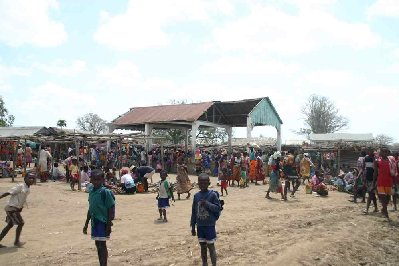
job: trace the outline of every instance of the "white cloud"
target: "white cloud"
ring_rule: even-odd
[[[399,18],[399,2],[396,0],[378,0],[372,4],[368,9],[367,13],[369,17],[374,17],[379,16],[386,17]]]
[[[130,61],[119,61],[115,66],[99,67],[97,71],[97,76],[99,77],[109,84],[118,86],[126,88],[127,87],[135,87],[139,82],[141,78],[141,74],[138,68],[135,64]]]
[[[100,15],[100,25],[93,37],[98,42],[118,50],[129,51],[134,51],[147,48],[164,46],[170,42],[169,37],[165,31],[165,28],[179,22],[186,21],[207,21],[213,13],[230,14],[233,12],[233,8],[227,0],[174,0],[166,1],[148,0],[144,1],[138,0],[130,0],[127,9],[125,13],[113,16],[104,11]]]
[[[398,73],[399,75],[399,64],[395,64],[391,65],[386,68],[381,72],[385,73],[394,73],[394,74]]]
[[[300,9],[324,9],[329,8],[329,7],[337,2],[337,0],[285,0],[286,2],[291,4],[299,8]]]
[[[81,92],[82,90],[74,88],[68,88],[61,85],[50,82],[47,82],[42,85],[32,88],[26,92],[26,96],[21,99],[15,100],[12,104],[16,113],[15,115],[16,119],[23,117],[25,121],[40,121],[41,125],[48,126],[55,126],[57,121],[60,119],[66,119],[68,127],[74,127],[74,124],[77,118],[88,112],[97,112],[93,109],[98,109],[96,98],[88,94]],[[37,119],[38,109],[40,113],[45,115]]]
[[[31,73],[29,69],[22,68],[13,66],[4,65],[0,64],[0,92],[7,92],[12,90],[12,85],[11,87],[10,80],[11,78],[16,76],[23,77],[29,76]]]
[[[259,58],[253,57],[223,57],[202,67],[202,71],[207,73],[218,74],[247,74],[266,75],[275,74],[290,75],[296,73],[301,67],[297,64],[292,63],[286,64],[276,60],[263,60]]]
[[[254,5],[252,9],[251,13],[247,16],[225,24],[221,27],[215,29],[213,33],[213,40],[206,46],[209,48],[218,48],[222,51],[232,52],[233,51],[242,51],[252,53],[276,53],[284,55],[289,55],[305,53],[322,47],[341,46],[348,46],[357,49],[371,47],[379,43],[379,37],[372,32],[367,24],[357,23],[351,23],[340,20],[322,9],[300,9],[298,15],[291,15],[270,6]]]
[[[397,59],[399,59],[399,48],[395,48],[397,49],[394,49],[392,55],[393,53],[393,56]]]
[[[299,83],[305,86],[310,86],[314,88],[319,88],[319,90],[325,89],[330,90],[332,87],[336,90],[347,90],[350,84],[355,81],[355,77],[352,73],[348,71],[334,70],[319,70],[311,72],[304,74]]]
[[[76,75],[85,71],[87,66],[85,61],[80,60],[76,60],[72,61],[70,65],[64,64],[66,63],[61,60],[49,64],[37,63],[33,63],[33,68],[37,69],[44,72],[54,75],[61,76],[76,76]]]
[[[64,29],[64,25],[50,18],[49,13],[51,9],[56,10],[60,7],[57,0],[37,0],[33,1],[15,0],[0,0],[0,40],[10,46],[20,46],[26,44],[30,44],[41,47],[48,47],[60,45],[67,40],[67,34]]]

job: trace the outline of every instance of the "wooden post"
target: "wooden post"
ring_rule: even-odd
[[[79,160],[79,151],[80,153],[79,147],[79,143],[77,139],[76,138],[75,136],[75,152],[77,159],[78,163],[79,173],[78,188],[79,192],[81,189],[81,182],[80,175]]]
[[[323,155],[321,151],[319,147],[320,164],[319,169],[322,169],[323,165],[323,158],[324,160]]]
[[[35,185],[37,181],[37,176],[38,174],[40,179],[40,171],[41,171],[39,162],[40,158],[40,156],[42,144],[40,142],[39,146],[37,159],[35,163],[36,174],[36,178],[34,180]]]
[[[337,153],[337,170],[338,174],[336,175],[339,175],[340,171],[341,164],[340,159],[341,161],[341,150],[339,145]]]
[[[23,163],[24,173],[26,177],[26,167],[27,169],[26,160],[26,149],[27,141],[25,138],[24,143],[24,154]]]
[[[164,169],[164,166],[165,168],[163,157],[164,159],[164,153],[163,140],[161,140],[161,157],[160,162],[161,160],[162,169]]]
[[[13,165],[12,178],[12,182],[16,181],[14,179],[16,166],[17,154],[17,143],[15,148],[13,145]],[[19,142],[18,140],[17,142]]]

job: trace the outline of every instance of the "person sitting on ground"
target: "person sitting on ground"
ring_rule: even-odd
[[[109,185],[115,185],[117,184],[117,180],[113,172],[110,172],[109,168],[108,167],[104,167],[105,179],[106,183]]]
[[[312,191],[317,193],[318,195],[322,196],[326,196],[328,195],[328,191],[327,186],[323,183],[323,179],[321,175],[320,171],[315,171],[315,175],[312,178],[311,184],[312,186]]]
[[[88,166],[86,166],[88,165],[84,166],[82,172],[81,170],[80,178],[82,179],[80,179],[82,187],[86,188],[86,186],[90,183],[89,170]]]
[[[59,166],[58,163],[54,163],[52,170],[51,179],[55,182],[57,180],[65,178],[65,175],[59,170]]]
[[[126,194],[133,194],[136,192],[136,188],[135,183],[131,175],[127,169],[122,169],[121,174],[122,175],[120,181],[122,189],[124,190]]]
[[[356,169],[352,169],[345,174],[344,179],[346,185],[345,188],[346,191],[352,193],[355,183],[355,178],[358,174]]]

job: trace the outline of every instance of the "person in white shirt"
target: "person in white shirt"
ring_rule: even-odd
[[[80,174],[81,179],[81,183],[83,187],[85,187],[90,183],[89,170],[88,166],[86,164],[83,168],[82,172],[81,170],[81,176]]]
[[[65,178],[65,175],[62,173],[58,167],[59,166],[58,163],[54,163],[52,170],[51,177],[51,178],[55,183],[55,181],[60,179]]]
[[[120,181],[122,188],[126,193],[127,194],[133,194],[136,192],[136,188],[135,183],[132,176],[129,172],[128,170],[123,169],[121,172],[122,175]]]
[[[39,155],[39,160],[40,178],[41,182],[46,182],[48,178],[49,174],[48,163],[49,158],[51,161],[52,157],[49,151],[43,146],[42,145]]]
[[[14,243],[15,247],[21,247],[24,243],[20,241],[20,237],[24,223],[24,221],[21,215],[22,210],[26,202],[27,197],[30,192],[30,187],[34,182],[35,177],[28,175],[24,178],[25,184],[19,184],[13,188],[8,192],[5,193],[0,196],[0,199],[10,195],[9,201],[5,208],[6,214],[6,220],[7,224],[0,234],[0,241],[5,237],[11,228],[15,225],[17,226],[16,233],[16,237]],[[5,246],[0,244],[0,248]]]

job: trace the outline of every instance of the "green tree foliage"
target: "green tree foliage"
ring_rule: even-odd
[[[321,134],[328,133],[333,133],[347,127],[350,121],[345,117],[339,115],[339,111],[333,102],[326,97],[317,95],[311,95],[301,110],[302,113],[305,117],[305,123],[308,128],[302,128],[297,134],[308,135],[311,133]]]
[[[5,107],[5,103],[2,96],[0,96],[0,127],[8,127],[13,125],[15,118],[13,115],[9,115],[8,112],[7,108]]]
[[[154,129],[153,132],[153,136],[158,137],[165,137],[167,140],[175,145],[183,143],[185,139],[185,136],[183,130],[179,129]]]
[[[67,126],[66,121],[67,120],[63,120],[61,119],[57,121],[57,126],[61,128],[61,132],[62,130],[62,128]]]
[[[96,114],[92,113],[88,113],[83,116],[78,118],[76,122],[79,128],[85,131],[91,132],[95,134],[98,134],[104,132],[106,128],[106,121]]]
[[[200,144],[213,145],[227,144],[228,135],[225,129],[219,128],[202,128],[200,127],[197,134],[197,140]]]

